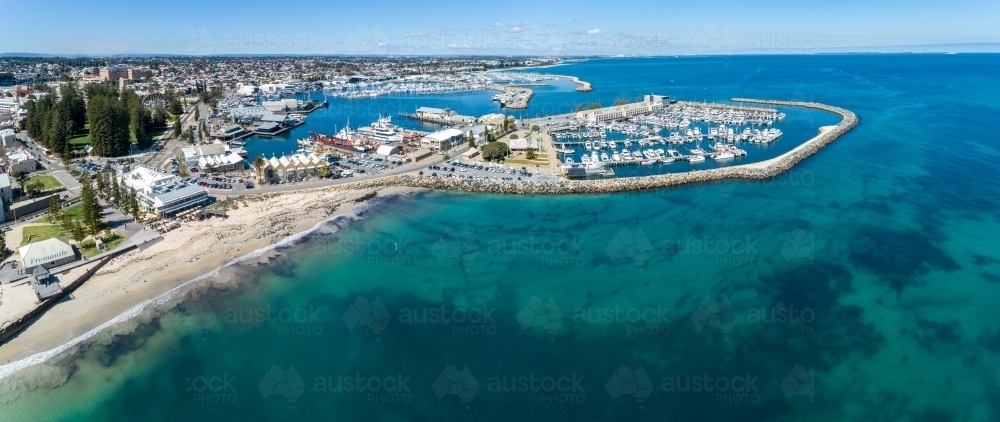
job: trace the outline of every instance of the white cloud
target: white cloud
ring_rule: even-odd
[[[522,28],[518,26],[515,26],[510,29],[510,32],[515,33],[521,32],[522,30]]]
[[[503,27],[504,25],[504,24],[500,22],[497,22],[492,25],[495,27]]]
[[[587,30],[587,34],[596,34],[600,33],[600,30],[598,29]]]

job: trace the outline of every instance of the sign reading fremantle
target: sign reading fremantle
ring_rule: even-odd
[[[53,254],[44,256],[37,258],[30,258],[30,265],[40,264],[50,262],[67,256],[70,254],[65,250],[61,250]]]

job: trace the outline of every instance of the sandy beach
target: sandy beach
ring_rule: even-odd
[[[187,282],[212,271],[230,261],[299,233],[304,232],[335,216],[349,214],[376,190],[351,190],[335,186],[286,193],[249,196],[235,209],[229,209],[227,219],[217,218],[182,223],[181,227],[165,234],[162,241],[144,250],[134,250],[111,260],[69,298],[58,304],[5,344],[0,345],[0,366],[64,345],[145,301],[158,297]],[[7,291],[4,300],[12,311],[17,311],[11,301],[34,301],[30,287],[24,285]],[[393,187],[377,190],[379,197],[406,193],[415,189]],[[0,314],[0,323],[7,319],[9,311],[3,310]],[[82,274],[88,266],[73,270]]]

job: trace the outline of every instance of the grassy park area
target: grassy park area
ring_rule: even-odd
[[[87,145],[91,143],[89,131],[89,128],[86,128],[83,132],[75,136],[71,137],[68,141],[71,147],[75,149],[82,148]]]
[[[84,216],[83,215],[83,209],[82,204],[78,204],[73,206],[63,209],[63,212],[72,220],[83,220]]]
[[[45,191],[62,187],[61,183],[57,179],[52,176],[43,174],[32,175],[27,181],[26,184],[30,184],[36,182],[41,182],[42,186],[43,186],[42,190]]]
[[[111,231],[111,233],[101,239],[105,248],[103,251],[98,249],[95,241],[91,238],[78,243],[77,246],[83,257],[89,258],[105,251],[111,250],[117,247],[126,240],[125,236],[116,231]]]
[[[57,237],[66,237],[65,230],[59,225],[47,224],[45,225],[29,226],[22,228],[23,232],[21,246],[47,239]]]
[[[71,238],[59,224],[46,224],[45,225],[29,226],[23,228],[23,234],[21,246],[56,237]],[[113,230],[98,235],[104,244],[106,250],[111,250],[117,247],[125,241],[126,237],[118,231]],[[89,237],[77,243],[76,246],[83,256],[88,258],[96,255],[104,251],[98,250],[94,237]]]

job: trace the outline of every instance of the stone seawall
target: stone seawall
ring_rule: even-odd
[[[401,175],[337,185],[337,189],[375,189],[394,186],[399,186],[484,193],[525,194],[555,194],[606,193],[642,190],[732,179],[757,180],[773,178],[783,173],[832,142],[856,126],[860,119],[852,112],[845,109],[818,103],[806,102],[776,101],[735,98],[731,101],[782,106],[811,108],[839,114],[842,119],[837,125],[825,127],[820,134],[781,156],[766,161],[715,169],[658,175],[596,180],[564,180],[548,182],[520,181],[476,181],[464,179]]]

